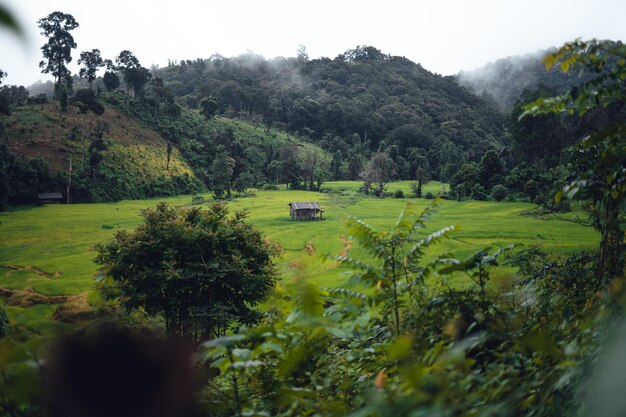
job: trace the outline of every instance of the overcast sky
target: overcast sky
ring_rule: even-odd
[[[28,85],[39,79],[51,79],[39,71],[38,64],[41,59],[40,47],[45,41],[36,25],[37,20],[56,10],[72,14],[81,26],[72,33],[78,45],[71,68],[76,73],[76,62],[81,51],[99,48],[105,57],[112,58],[123,49],[132,50],[144,66],[167,65],[168,60],[192,59],[217,54],[232,56],[251,51],[269,58],[277,56],[295,56],[298,45],[304,44],[311,58],[326,56],[331,58],[358,45],[371,45],[393,55],[401,55],[421,64],[428,70],[442,74],[453,74],[478,67],[502,57],[530,53],[577,38],[607,38],[623,41],[626,37],[626,0],[620,0],[389,0],[379,1],[357,0],[180,0],[174,1],[104,0],[98,1],[76,0],[0,0],[1,4],[12,10],[26,31],[26,38],[21,40],[0,28],[0,68],[9,73],[7,83]]]

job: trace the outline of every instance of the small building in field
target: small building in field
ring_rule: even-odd
[[[292,220],[323,220],[323,211],[320,207],[318,202],[291,202],[288,204],[290,207],[290,214]]]
[[[57,192],[47,192],[45,193],[39,193],[37,194],[38,198],[38,203],[40,204],[61,203],[63,202],[63,196],[61,193]]]

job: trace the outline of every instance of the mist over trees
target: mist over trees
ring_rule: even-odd
[[[555,51],[555,48],[536,51],[535,53],[518,56],[513,56],[501,59],[476,69],[467,71],[461,71],[456,77],[459,84],[469,89],[477,95],[495,103],[502,112],[509,112],[525,90],[535,90],[539,85],[549,86],[556,89],[558,93],[564,92],[580,81],[576,74],[564,73],[554,68],[547,70],[541,59],[547,54]]]
[[[337,164],[349,164],[352,157],[350,150],[354,134],[369,152],[383,151],[396,144],[402,164],[413,149],[429,150],[429,162],[436,178],[447,179],[448,171],[442,168],[447,162],[437,152],[449,144],[460,148],[467,159],[476,160],[488,149],[500,147],[506,136],[502,124],[502,116],[486,102],[458,86],[452,77],[444,77],[434,74],[405,58],[388,55],[373,47],[360,46],[336,57],[310,60],[303,53],[294,58],[278,58],[270,60],[251,54],[231,58],[215,55],[208,59],[186,60],[154,71],[166,82],[180,101],[192,107],[198,107],[204,98],[213,97],[217,103],[217,113],[253,121],[266,127],[274,126],[303,136],[329,150]],[[405,170],[401,170],[401,177],[411,177]],[[348,178],[349,174],[345,171],[341,177]]]

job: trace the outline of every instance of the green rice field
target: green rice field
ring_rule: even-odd
[[[93,296],[94,278],[99,267],[91,261],[95,255],[91,249],[94,244],[111,238],[117,229],[133,229],[140,221],[140,210],[163,200],[175,205],[191,206],[191,195],[168,198],[97,204],[55,205],[21,208],[14,211],[0,213],[0,289],[6,294],[14,295],[6,307],[11,320],[36,335],[58,326],[63,319],[58,305],[87,303]],[[227,203],[233,209],[249,210],[249,220],[284,248],[284,255],[276,261],[282,281],[314,280],[322,287],[346,285],[349,272],[330,260],[323,263],[322,254],[338,254],[343,246],[340,237],[347,234],[342,220],[347,214],[359,218],[379,229],[391,226],[409,201],[419,210],[431,204],[431,200],[408,198],[399,199],[367,197],[356,192],[361,183],[344,181],[324,184],[323,188],[333,192],[279,191],[256,191],[253,196],[238,198]],[[429,256],[433,259],[438,253],[451,252],[457,257],[464,257],[484,247],[517,244],[540,247],[549,252],[568,254],[596,247],[599,237],[594,230],[536,213],[536,206],[526,203],[464,201],[443,201],[424,233],[429,233],[445,226],[456,225],[460,228],[453,239],[445,241],[432,250]],[[324,211],[324,222],[294,222],[290,220],[288,204],[292,201],[319,201]],[[388,190],[402,189],[407,196],[411,193],[407,181],[388,185]],[[435,194],[444,188],[445,184],[431,183],[423,190]],[[364,257],[356,245],[350,255]],[[15,297],[20,294],[30,296],[17,303]],[[308,242],[312,244],[315,253],[304,250]],[[207,201],[211,201],[211,194],[205,194]]]

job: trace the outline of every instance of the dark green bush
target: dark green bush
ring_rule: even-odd
[[[492,189],[491,192],[491,196],[494,200],[498,201],[502,201],[507,197],[508,193],[508,191],[506,187],[500,184],[496,184]]]

